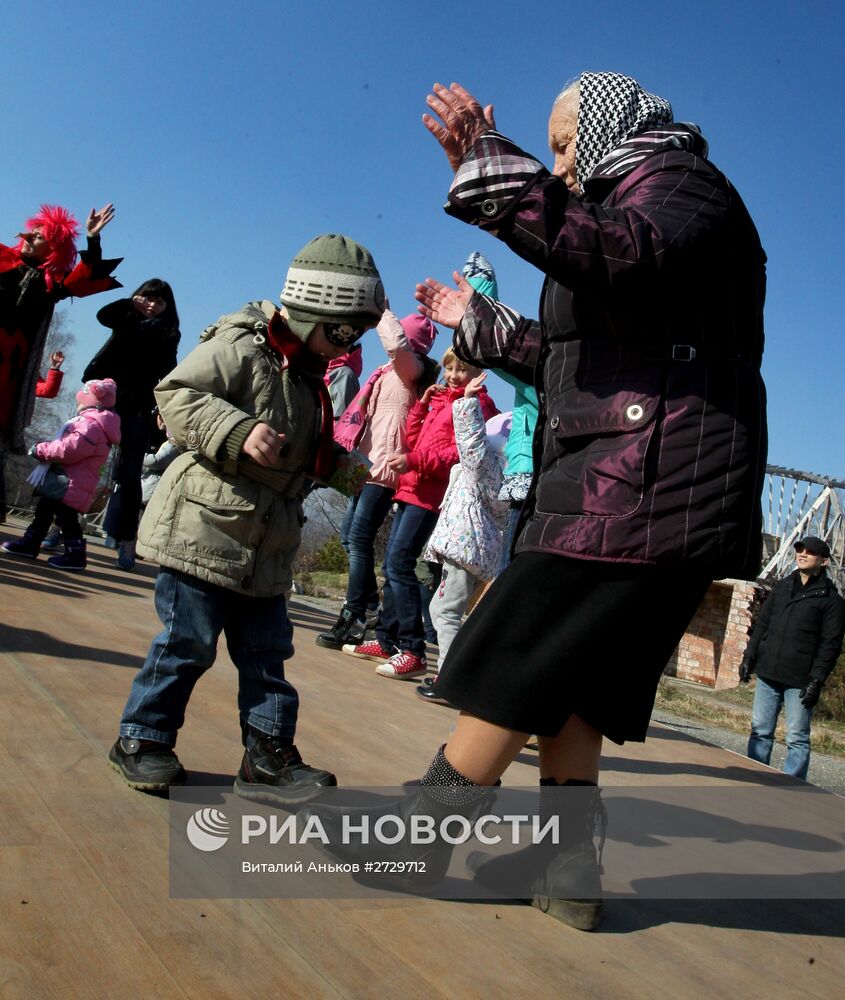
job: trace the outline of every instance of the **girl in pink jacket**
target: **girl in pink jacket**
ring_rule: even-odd
[[[388,467],[400,475],[394,499],[396,508],[384,560],[385,582],[375,640],[357,645],[344,645],[343,651],[356,656],[381,662],[375,671],[382,676],[405,679],[421,676],[427,672],[419,586],[415,572],[416,563],[435,524],[448,483],[451,467],[459,461],[452,418],[452,404],[463,397],[465,386],[481,371],[459,360],[450,347],[442,359],[446,384],[430,386],[410,411],[406,426],[405,449],[388,459]],[[483,386],[477,396],[485,420],[499,412]]]
[[[42,463],[29,478],[39,499],[33,520],[21,539],[5,542],[1,548],[14,555],[35,559],[54,519],[61,529],[65,545],[65,553],[48,558],[49,565],[62,569],[83,570],[86,565],[86,548],[77,512],[86,513],[95,499],[102,469],[113,446],[120,442],[120,417],[113,411],[116,395],[116,383],[111,379],[88,381],[76,395],[78,416],[64,425],[56,440],[36,444],[32,452]]]

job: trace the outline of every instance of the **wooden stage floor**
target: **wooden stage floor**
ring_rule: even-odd
[[[152,603],[155,567],[141,563],[134,574],[116,570],[113,553],[92,543],[88,570],[80,575],[51,570],[44,562],[0,557],[0,999],[7,1000],[130,998],[426,998],[607,998],[802,997],[826,1000],[841,994],[845,980],[845,905],[842,901],[608,900],[601,930],[589,935],[563,926],[534,909],[516,904],[452,902],[411,898],[324,900],[184,900],[168,895],[168,802],[130,790],[105,760],[133,677],[158,626]],[[455,720],[452,711],[419,702],[410,684],[381,679],[371,664],[315,647],[313,637],[333,616],[294,597],[291,607],[297,652],[287,669],[302,698],[298,744],[307,760],[331,768],[344,785],[394,785],[418,775]],[[607,746],[602,782],[607,787],[648,784],[734,785],[771,781],[772,771],[657,725],[646,745]],[[221,644],[220,659],[197,687],[177,749],[194,783],[230,780],[241,759],[234,670]],[[527,750],[505,777],[509,785],[536,785],[537,756]],[[0,527],[0,539],[18,536],[21,524]],[[828,834],[843,840],[845,826]]]

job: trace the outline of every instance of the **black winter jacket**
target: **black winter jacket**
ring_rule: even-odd
[[[763,607],[747,648],[745,659],[762,679],[802,689],[812,677],[823,683],[836,664],[845,632],[845,603],[824,570],[803,587],[798,569],[776,585]]]
[[[122,417],[134,413],[149,413],[155,405],[154,388],[176,365],[180,331],[168,321],[158,317],[145,318],[135,310],[131,299],[120,299],[102,308],[97,315],[98,322],[114,331],[111,336],[90,362],[83,373],[83,380],[113,378],[117,385],[117,403],[115,409]]]

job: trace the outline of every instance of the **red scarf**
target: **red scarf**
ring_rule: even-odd
[[[331,398],[327,388],[322,379],[326,368],[326,361],[307,349],[303,341],[291,332],[281,314],[277,310],[267,326],[267,342],[285,367],[309,376],[321,404],[321,424],[320,439],[314,464],[309,474],[319,481],[327,482],[334,470],[333,417]]]

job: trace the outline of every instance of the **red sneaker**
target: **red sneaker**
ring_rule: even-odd
[[[394,655],[386,662],[376,668],[376,674],[397,679],[410,679],[425,675],[427,671],[426,657],[416,655],[409,651],[400,651]]]
[[[352,644],[346,644],[342,646],[342,652],[352,656],[371,660],[375,661],[388,660],[394,655],[392,651],[388,650],[381,646],[378,640],[371,640],[358,645]]]

